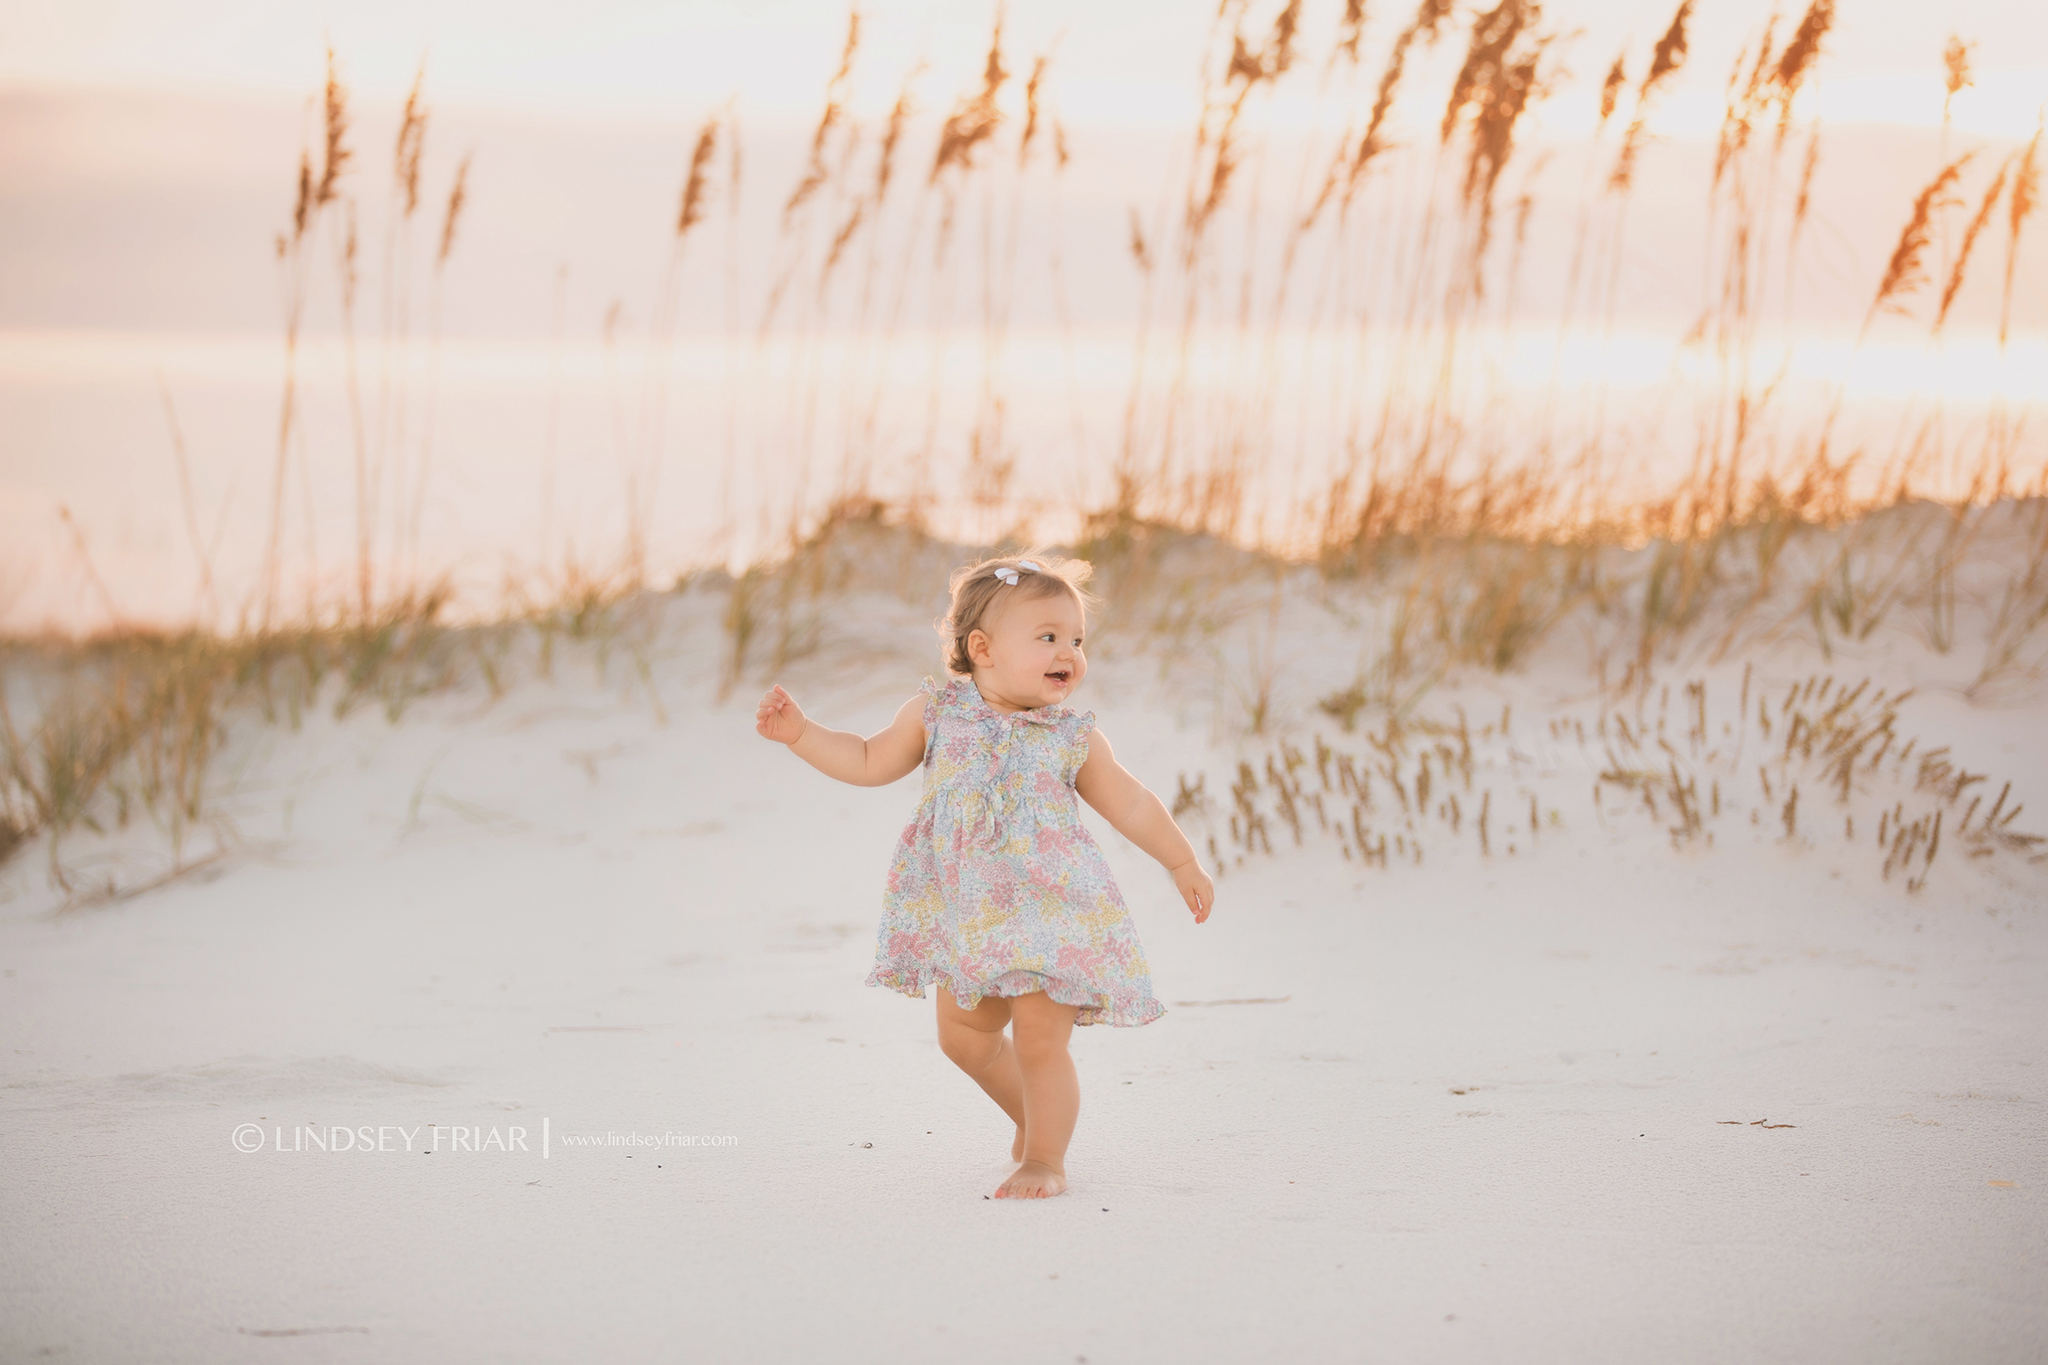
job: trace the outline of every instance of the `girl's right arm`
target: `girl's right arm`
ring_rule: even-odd
[[[924,700],[921,695],[908,699],[887,728],[868,738],[849,732],[832,730],[809,721],[790,695],[778,683],[765,694],[757,710],[757,733],[785,744],[800,758],[827,775],[854,785],[879,786],[897,781],[922,764],[927,737],[922,721]]]

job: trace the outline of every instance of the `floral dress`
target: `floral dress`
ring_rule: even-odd
[[[898,842],[888,881],[874,967],[866,981],[923,999],[928,982],[943,984],[962,1008],[973,1009],[987,996],[1011,997],[1041,990],[1057,1002],[1079,1006],[1075,1024],[1143,1025],[1163,1015],[1134,926],[1099,848],[1079,818],[1075,783],[1095,717],[1059,705],[1005,714],[985,702],[970,676],[940,686],[926,678],[924,783],[922,801]]]

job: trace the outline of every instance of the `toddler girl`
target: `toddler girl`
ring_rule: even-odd
[[[892,783],[922,764],[925,774],[922,802],[899,840],[888,881],[875,964],[866,981],[919,999],[934,982],[941,1049],[1016,1122],[1011,1159],[1021,1162],[993,1197],[1048,1197],[1065,1191],[1064,1157],[1077,1119],[1080,1090],[1067,1043],[1074,1024],[1143,1025],[1162,1015],[1134,927],[1098,847],[1078,817],[1077,793],[1117,830],[1166,867],[1198,924],[1213,905],[1213,883],[1163,803],[1118,763],[1092,716],[1064,706],[1084,677],[1085,562],[1036,555],[985,560],[953,574],[950,612],[940,624],[949,683],[924,683],[885,730],[866,738],[812,724],[780,684],[770,689],[757,709],[757,729],[829,776],[864,787]]]

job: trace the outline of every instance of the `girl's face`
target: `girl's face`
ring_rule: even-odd
[[[1086,672],[1083,638],[1085,618],[1081,604],[1067,591],[1048,596],[1026,598],[1012,594],[984,619],[984,625],[970,633],[967,644],[975,681],[985,700],[1004,710],[1030,709],[1063,703],[1070,698]]]

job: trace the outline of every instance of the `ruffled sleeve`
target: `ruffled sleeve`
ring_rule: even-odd
[[[920,685],[919,691],[925,697],[922,718],[922,723],[926,731],[925,758],[928,762],[937,739],[938,729],[937,723],[939,702],[947,690],[946,685],[937,683],[928,675]]]
[[[1072,786],[1077,781],[1079,770],[1090,755],[1089,737],[1095,728],[1095,714],[1091,711],[1068,715],[1063,724],[1065,756],[1063,776],[1067,785]]]

